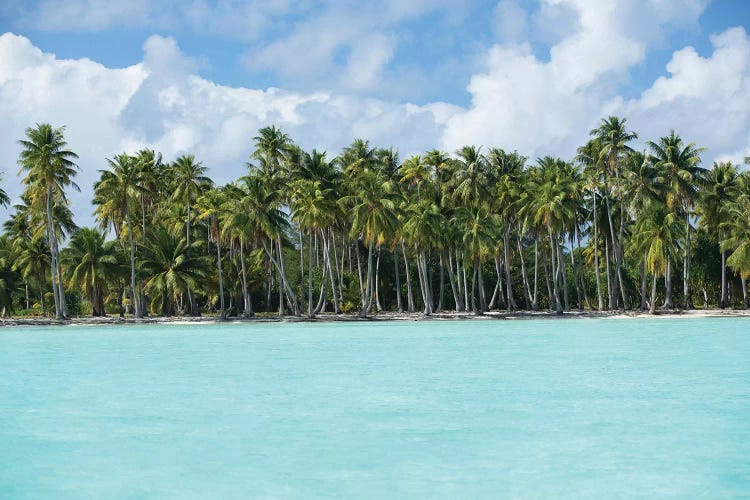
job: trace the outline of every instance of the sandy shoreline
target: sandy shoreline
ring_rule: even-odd
[[[232,317],[222,321],[215,316],[191,317],[187,316],[161,317],[157,316],[140,319],[131,317],[121,318],[116,316],[102,317],[78,317],[62,321],[46,318],[0,318],[0,326],[10,327],[17,326],[40,326],[49,325],[72,326],[112,325],[123,324],[168,324],[229,323],[287,322],[394,321],[486,320],[558,319],[621,319],[644,318],[703,318],[726,317],[750,317],[750,310],[736,310],[704,309],[702,310],[687,310],[659,311],[655,316],[637,311],[570,311],[560,315],[547,311],[533,312],[529,311],[511,312],[492,311],[480,316],[469,313],[443,312],[427,316],[417,313],[382,312],[362,319],[356,314],[321,314],[314,318],[287,316],[282,317],[259,315],[252,318]]]

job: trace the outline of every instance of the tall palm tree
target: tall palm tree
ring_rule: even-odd
[[[739,195],[739,170],[730,162],[715,162],[712,169],[707,171],[704,175],[702,192],[698,204],[698,210],[701,216],[700,224],[712,239],[721,245],[725,239],[724,234],[725,225],[729,220],[730,213]],[[721,252],[721,289],[719,307],[723,309],[728,306],[726,271],[726,247]]]
[[[373,254],[374,248],[383,244],[397,231],[399,224],[399,196],[392,181],[383,179],[378,173],[366,170],[357,176],[353,193],[341,199],[342,205],[351,207],[351,236],[355,238],[360,237],[368,249],[366,282],[363,288],[360,316],[365,317],[370,308],[373,295]]]
[[[68,186],[79,189],[72,179],[78,169],[73,161],[79,157],[75,153],[67,149],[67,143],[64,138],[64,127],[54,128],[48,124],[37,124],[35,128],[27,128],[25,132],[26,138],[19,141],[22,149],[19,159],[21,170],[25,175],[23,182],[27,187],[33,210],[43,216],[51,257],[50,264],[52,285],[57,319],[64,319],[67,315],[67,307],[59,264],[58,222],[54,218],[55,205],[67,205],[65,190]]]
[[[590,131],[590,134],[599,140],[599,160],[601,165],[605,167],[603,190],[610,228],[614,228],[612,213],[608,176],[614,176],[614,188],[617,193],[621,192],[621,171],[623,162],[633,149],[627,144],[638,138],[636,133],[627,130],[626,125],[627,119],[612,116],[602,119],[598,127]],[[611,235],[615,265],[615,277],[617,285],[613,291],[612,296],[616,306],[617,300],[616,288],[619,288],[624,309],[628,306],[622,276],[624,214],[624,206],[621,202],[617,238],[612,230]]]
[[[107,160],[109,170],[100,170],[100,179],[94,184],[94,201],[97,206],[95,212],[102,228],[113,226],[117,235],[121,237],[124,229],[127,231],[130,257],[130,284],[131,296],[134,306],[136,318],[143,318],[143,308],[142,297],[136,287],[136,267],[135,240],[132,220],[133,206],[142,197],[144,188],[141,179],[141,170],[136,158],[124,153]]]
[[[67,266],[66,274],[72,288],[83,288],[91,304],[93,316],[106,316],[104,301],[105,289],[108,283],[116,274],[118,270],[118,262],[115,254],[113,241],[106,242],[104,233],[92,228],[81,228],[73,234],[68,245],[62,252],[62,260]]]
[[[226,319],[226,314],[222,265],[222,233],[221,222],[223,218],[222,213],[226,203],[223,189],[212,188],[205,191],[196,201],[196,205],[199,220],[208,220],[209,228],[209,233],[215,242],[217,255],[216,262],[219,291],[220,319]]]
[[[693,307],[690,300],[690,222],[691,210],[697,195],[702,175],[707,171],[699,166],[701,161],[700,154],[706,149],[697,147],[693,142],[684,144],[680,136],[671,131],[669,135],[660,138],[658,142],[651,141],[647,143],[653,155],[652,162],[661,170],[668,188],[666,195],[666,203],[668,208],[680,211],[685,220],[684,279],[684,305],[685,309]],[[671,289],[671,278],[667,269],[668,290]],[[667,296],[667,305],[671,307],[671,296]]]
[[[669,269],[670,261],[676,258],[679,250],[680,229],[678,216],[664,204],[658,202],[650,205],[648,210],[644,212],[636,223],[634,238],[635,244],[639,251],[646,254],[646,268],[652,275],[651,301],[649,311],[652,315],[656,312],[656,303],[657,278],[665,276]]]
[[[173,162],[172,168],[175,178],[175,190],[173,196],[174,201],[181,203],[186,207],[185,231],[186,235],[186,249],[189,254],[192,245],[191,238],[191,209],[194,202],[201,193],[212,185],[211,179],[205,176],[206,169],[201,162],[196,161],[194,155],[183,155]],[[189,298],[191,315],[199,315],[200,313],[195,299],[195,295],[192,287],[188,286],[186,290]]]

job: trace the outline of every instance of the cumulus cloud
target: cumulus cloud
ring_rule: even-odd
[[[674,52],[662,75],[633,99],[624,99],[618,93],[621,84],[634,66],[644,61],[650,48],[661,43],[670,29],[695,23],[707,4],[701,0],[641,0],[630,2],[590,2],[586,0],[549,0],[534,15],[531,21],[536,26],[566,10],[574,13],[576,29],[569,31],[550,48],[548,61],[537,57],[528,42],[507,41],[493,46],[486,53],[484,70],[472,76],[467,88],[472,96],[471,106],[449,116],[442,139],[444,148],[452,150],[464,144],[497,145],[518,150],[532,157],[553,153],[568,159],[588,137],[587,133],[605,115],[627,116],[631,128],[641,135],[640,143],[666,135],[673,128],[686,140],[708,148],[703,161],[708,164],[717,159],[729,159],[738,162],[750,152],[750,40],[744,28],[736,27],[711,36],[712,52],[703,57],[691,46]],[[519,7],[510,0],[502,0],[502,9]]]
[[[112,69],[87,59],[65,60],[43,52],[24,37],[6,33],[0,37],[0,117],[0,170],[5,170],[3,187],[12,196],[18,196],[22,188],[15,176],[19,148],[16,141],[22,137],[24,128],[47,121],[55,126],[67,125],[66,134],[70,147],[80,155],[78,183],[84,191],[72,196],[73,207],[81,223],[91,223],[91,185],[108,158],[123,151],[133,152],[143,147],[156,148],[169,160],[182,153],[193,153],[209,167],[211,175],[219,182],[226,182],[241,175],[252,147],[251,142],[258,128],[272,124],[279,125],[304,147],[326,149],[333,155],[355,137],[365,137],[380,145],[394,144],[410,154],[438,143],[442,125],[455,108],[439,103],[423,106],[395,103],[343,94],[290,92],[275,88],[256,89],[222,86],[198,76],[192,61],[182,53],[173,39],[153,35],[144,44],[143,62],[126,68]]]

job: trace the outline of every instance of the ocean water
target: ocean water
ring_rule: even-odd
[[[750,497],[750,319],[719,319],[458,321],[60,327],[0,329],[0,498],[311,498],[336,496],[346,498],[639,498],[648,497],[715,498]]]

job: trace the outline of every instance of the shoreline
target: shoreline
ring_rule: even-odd
[[[491,320],[568,319],[643,319],[749,317],[750,310],[713,309],[680,310],[676,309],[671,311],[658,311],[655,315],[639,311],[568,311],[560,315],[549,311],[518,311],[514,312],[492,311],[479,316],[469,312],[442,312],[427,316],[421,313],[381,312],[361,319],[356,313],[336,315],[332,313],[319,314],[314,319],[304,316],[293,316],[257,315],[251,318],[231,317],[221,320],[216,316],[174,316],[170,317],[156,316],[139,319],[132,317],[121,318],[117,316],[97,317],[77,317],[66,320],[34,317],[0,318],[0,327],[29,326],[96,326],[100,325],[193,324],[245,323],[346,322],[399,321]]]

